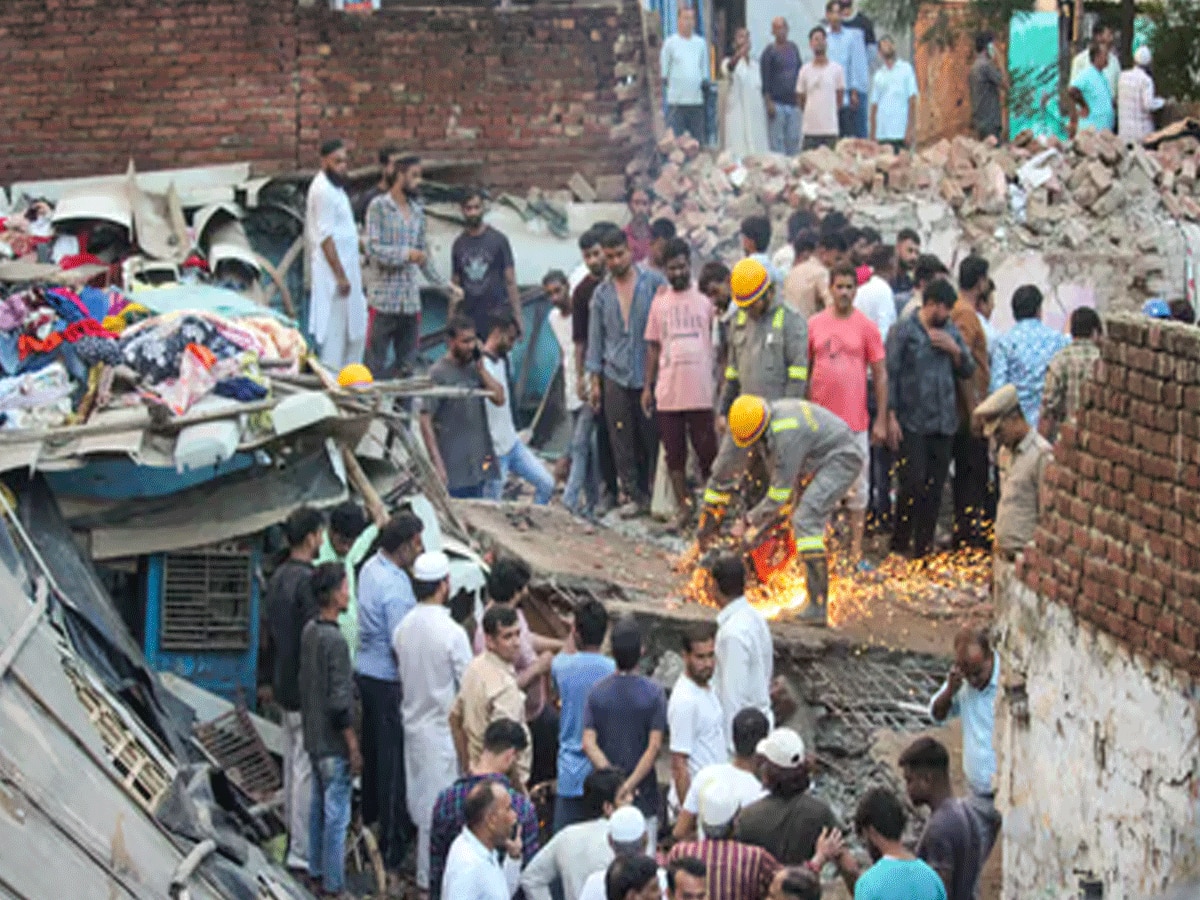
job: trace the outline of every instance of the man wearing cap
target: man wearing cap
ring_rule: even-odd
[[[761,847],[743,843],[733,838],[734,821],[740,809],[740,800],[731,786],[719,782],[710,784],[701,792],[699,816],[704,839],[675,844],[667,858],[668,864],[682,857],[693,857],[705,863],[710,896],[724,900],[757,900],[765,894],[780,866],[773,856]]]
[[[724,430],[725,418],[735,399],[744,392],[771,400],[785,397],[802,398],[805,394],[808,375],[808,350],[807,329],[804,319],[776,297],[776,289],[766,268],[757,260],[746,258],[734,265],[730,280],[732,296],[738,310],[730,330],[728,356],[718,430]]]
[[[808,602],[800,617],[806,623],[819,626],[827,624],[828,567],[824,536],[830,514],[858,479],[865,463],[865,452],[841,417],[809,401],[788,399],[770,401],[744,394],[730,408],[728,430],[704,496],[705,508],[698,537],[703,547],[713,535],[724,516],[738,482],[754,455],[763,458],[769,474],[767,496],[747,513],[743,546],[754,549],[779,522],[786,507],[791,507],[791,525],[798,551],[806,566]],[[798,500],[794,498],[802,478],[813,476]]]
[[[636,806],[629,805],[617,809],[608,820],[608,841],[612,851],[614,860],[630,859],[641,856],[646,852],[648,836],[648,822]],[[606,900],[605,877],[608,869],[602,869],[589,875],[578,895],[578,900]],[[665,884],[665,875],[660,869],[660,880]]]
[[[305,226],[311,269],[311,283],[309,327],[320,350],[320,362],[332,371],[339,371],[348,363],[361,362],[367,331],[367,306],[363,288],[358,242],[358,233],[350,200],[346,192],[348,181],[348,157],[344,142],[334,138],[320,145],[321,170],[314,178],[307,193]]]
[[[453,739],[448,722],[449,713],[473,654],[464,629],[452,619],[446,601],[449,595],[449,560],[443,552],[426,552],[417,557],[412,568],[413,591],[418,603],[394,631],[393,644],[404,689],[402,707],[405,770],[407,778],[407,809],[418,830],[417,857],[417,886],[422,891],[429,890],[429,853],[432,812],[439,793],[454,783],[459,773]]]
[[[1009,383],[993,393],[976,408],[973,419],[983,434],[1011,452],[1008,462],[1001,470],[1001,484],[995,526],[995,546],[998,553],[1010,561],[1032,539],[1040,511],[1039,490],[1045,467],[1052,457],[1052,448],[1048,441],[1028,424],[1022,412],[1016,388]]]
[[[735,840],[765,848],[780,864],[801,865],[813,860],[820,848],[829,854],[822,860],[835,862],[851,893],[859,869],[857,861],[845,847],[838,849],[828,841],[835,836],[840,838],[842,829],[829,806],[809,792],[810,780],[804,742],[793,729],[777,728],[759,744],[757,751],[763,762],[764,781],[770,791],[768,796],[743,809],[738,817],[734,831]]]
[[[1134,54],[1134,66],[1120,74],[1117,84],[1118,134],[1123,141],[1139,143],[1154,130],[1152,113],[1163,108],[1165,101],[1156,95],[1154,81],[1148,70],[1152,60],[1150,48],[1142,45]]]
[[[632,800],[629,792],[622,790],[625,776],[619,769],[611,768],[591,771],[584,781],[584,801],[592,818],[568,826],[556,832],[553,837],[524,870],[520,882],[528,900],[552,900],[551,886],[556,880],[561,882],[564,900],[577,900],[588,875],[606,869],[614,857],[609,838],[611,817]]]

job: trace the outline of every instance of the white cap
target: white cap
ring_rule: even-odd
[[[729,784],[709,781],[699,794],[699,816],[703,825],[718,827],[723,826],[731,822],[740,808],[740,801],[731,788]]]
[[[646,838],[647,824],[644,815],[635,806],[624,806],[614,811],[608,822],[608,836],[613,843],[628,844],[643,840]]]
[[[449,560],[446,554],[439,551],[428,551],[419,555],[413,564],[412,573],[414,580],[425,582],[438,582],[449,576]]]
[[[787,769],[797,768],[805,762],[805,746],[803,741],[795,731],[789,728],[777,728],[765,738],[759,742],[756,748],[756,752],[775,765]]]
[[[1148,46],[1143,45],[1134,52],[1134,63],[1143,67],[1149,66],[1152,59],[1152,55]]]

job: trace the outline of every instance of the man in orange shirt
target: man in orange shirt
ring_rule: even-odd
[[[954,439],[953,450],[954,547],[989,549],[993,515],[989,498],[989,451],[987,439],[974,434],[971,429],[971,416],[978,404],[988,396],[990,374],[989,349],[978,306],[986,300],[989,289],[989,263],[982,257],[971,255],[961,261],[959,268],[959,294],[950,314],[975,362],[973,375],[957,381],[957,399],[959,411],[959,427]]]

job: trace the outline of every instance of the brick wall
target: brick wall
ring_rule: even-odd
[[[434,157],[482,160],[484,183],[510,188],[560,187],[575,169],[588,176],[620,174],[635,151],[649,142],[648,110],[640,80],[620,87],[618,78],[641,72],[641,25],[636,0],[540,6],[503,13],[477,7],[394,8],[367,17],[333,13],[322,7],[301,9],[291,0],[5,0],[0,5],[0,58],[7,62],[0,83],[0,182],[122,171],[131,156],[141,169],[249,160],[263,174],[313,166],[320,139],[338,133],[352,143],[352,165],[370,165],[380,143],[391,140]]]
[[[1078,617],[1111,634],[1137,653],[1200,677],[1200,329],[1126,314],[1109,318],[1102,359],[1093,382],[1085,386],[1083,406],[1075,423],[1064,427],[1045,481],[1047,508],[1019,571],[1023,580],[1043,596],[1072,608]]]

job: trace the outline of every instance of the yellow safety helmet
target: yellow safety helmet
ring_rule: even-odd
[[[733,268],[730,281],[732,298],[738,307],[745,308],[751,306],[766,293],[771,284],[770,276],[765,267],[756,260],[748,258],[739,261]]]
[[[729,430],[734,443],[739,447],[747,447],[756,441],[765,431],[770,419],[770,411],[764,398],[752,395],[740,395],[733,403],[729,411],[727,419]]]
[[[339,386],[344,388],[365,386],[373,383],[373,375],[367,367],[360,363],[351,363],[342,368],[339,373],[337,381]]]

